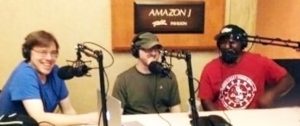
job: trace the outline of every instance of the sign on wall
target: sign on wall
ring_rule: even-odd
[[[225,8],[225,0],[111,0],[112,15],[111,24],[112,29],[111,33],[112,49],[115,52],[126,52],[130,51],[133,37],[140,32],[149,31],[155,33],[158,37],[161,44],[167,49],[185,49],[195,51],[216,49],[216,44],[213,37],[217,34],[224,24]]]
[[[176,1],[178,2],[170,1],[134,1],[134,32],[137,33],[145,31],[149,31],[155,33],[204,33],[204,11],[205,5],[204,1]]]

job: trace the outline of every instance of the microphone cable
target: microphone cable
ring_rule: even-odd
[[[48,121],[40,121],[42,122],[38,122],[39,126],[44,126],[42,125],[49,126],[56,126],[56,125]]]
[[[197,87],[194,91],[195,95],[199,90],[199,86],[200,82],[197,78],[193,77],[193,80],[197,82]]]
[[[169,60],[169,64],[166,60],[166,58],[163,54],[161,57],[161,64],[163,68],[163,75],[161,76],[166,76],[170,78],[171,79],[172,79],[170,75],[171,70],[173,66],[172,63],[172,59],[170,56]]]
[[[229,124],[231,124],[231,120],[225,111],[226,110],[222,110],[222,112],[225,116],[225,117]]]
[[[251,43],[251,45],[248,49],[247,47],[247,51],[246,49],[245,52],[250,52],[250,51],[253,47],[255,43]],[[249,46],[249,41],[248,44]]]
[[[84,42],[81,44],[85,45],[90,44],[98,47],[105,51],[110,57],[111,59],[111,63],[109,65],[105,66],[104,67],[104,68],[108,68],[112,66],[114,63],[114,58],[112,54],[113,53],[111,53],[105,48],[104,47],[93,42]]]
[[[193,80],[197,82],[197,87],[194,91],[194,93],[197,93],[199,90],[199,86],[200,82],[197,78],[192,76],[193,77],[189,76],[188,75],[188,71],[186,70],[185,74],[189,77],[187,78],[192,78]],[[194,83],[193,82],[193,84],[194,84]]]
[[[110,84],[108,78],[108,76],[105,70],[104,71],[104,75],[106,79],[105,78],[107,85],[107,86],[105,90],[105,96],[107,96],[108,91]],[[101,120],[103,110],[102,112],[102,105],[101,108],[98,109],[100,109],[98,121],[98,125],[96,126],[101,126],[101,122],[100,124]],[[96,94],[99,95],[101,94]],[[99,100],[101,99],[96,99]]]
[[[104,74],[106,79],[107,85],[106,89],[105,90],[105,96],[107,96],[108,91],[110,84],[109,83],[108,76],[105,70],[104,69]],[[100,109],[99,107],[100,110],[98,122],[98,126],[101,126],[101,122],[100,124],[101,120],[102,114],[102,105]],[[97,95],[98,95],[98,94],[97,93]],[[99,100],[99,99],[98,98],[98,100]]]
[[[110,57],[111,59],[111,63],[109,65],[105,66],[104,65],[104,69],[103,72],[104,70],[104,75],[106,80],[107,86],[105,90],[106,90],[105,93],[106,95],[109,89],[109,84],[110,86],[108,76],[105,70],[105,69],[110,67],[114,64],[114,60],[115,61],[113,56],[112,53],[111,53],[105,48],[104,47],[93,42],[83,42],[82,45],[88,45],[88,44],[96,46],[100,48],[106,52]],[[92,69],[99,69],[99,67],[89,67]]]
[[[158,83],[157,85],[157,75],[153,75],[155,76],[155,85],[154,92],[153,96],[154,94],[152,101],[152,105],[158,116],[170,126],[172,126],[170,122],[165,118],[161,116],[159,111],[158,110],[156,106],[156,102],[157,90],[158,90],[157,87]]]
[[[110,85],[107,73],[106,73],[105,69],[111,67],[114,63],[114,58],[112,54],[113,53],[111,53],[105,48],[104,47],[93,42],[84,42],[83,41],[82,46],[85,46],[89,44],[92,45],[96,46],[100,48],[106,52],[110,57],[111,58],[111,62],[106,66],[102,67],[104,68],[103,70],[105,78],[107,85],[106,89],[105,90],[105,98],[106,98]],[[98,108],[100,109],[98,122],[98,126],[100,126],[102,114],[102,108]],[[92,69],[99,69],[99,67],[89,67]],[[101,99],[96,99],[99,100]]]

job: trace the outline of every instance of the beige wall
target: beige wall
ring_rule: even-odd
[[[226,0],[226,17],[225,22],[228,23],[236,24],[245,29],[247,33],[253,33],[255,32],[256,16],[257,0]]]
[[[75,53],[75,47],[77,43],[88,41],[96,43],[111,51],[111,29],[110,0],[25,0],[0,0],[0,26],[1,32],[0,41],[1,45],[0,54],[0,70],[0,88],[5,83],[14,67],[19,63],[22,58],[21,53],[21,45],[25,36],[31,31],[43,29],[52,32],[58,39],[61,47],[58,62],[59,65],[66,65],[65,59],[73,60],[76,58]],[[96,90],[99,86],[98,69],[91,71],[92,77],[87,77],[77,78],[67,81],[71,93],[72,101],[76,109],[81,113],[96,110]],[[226,22],[239,24],[249,32],[253,32],[255,16],[255,10],[256,0],[243,0],[243,3],[239,0],[227,0],[226,18]],[[113,53],[115,62],[112,67],[106,69],[109,82],[109,94],[111,92],[115,78],[121,72],[134,64],[136,60],[128,53]],[[187,110],[187,99],[189,98],[187,78],[185,74],[185,62],[181,60],[173,60],[174,65],[173,70],[176,73],[179,84],[183,110]],[[192,52],[192,64],[194,77],[198,79],[204,65],[219,54],[213,51],[208,52]],[[112,61],[108,54],[104,52],[104,65],[108,65]],[[87,60],[92,60],[91,66],[97,66],[96,60],[85,58]],[[94,45],[90,47],[97,49]]]
[[[256,34],[262,36],[272,38],[280,38],[286,40],[290,39],[291,40],[298,41],[299,43],[300,37],[300,33],[299,35],[300,27],[300,23],[299,25],[300,19],[299,15],[300,9],[300,1],[298,0],[276,1],[278,0],[260,0],[258,3],[258,9],[256,27]],[[295,51],[294,49],[281,47],[271,46],[266,46],[259,44],[258,44],[254,46],[253,51],[264,54],[265,55],[272,58],[282,58],[286,59],[291,58],[300,58],[300,54],[299,51]]]

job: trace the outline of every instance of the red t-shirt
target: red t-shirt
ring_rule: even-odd
[[[230,66],[223,63],[220,58],[217,58],[208,63],[204,68],[203,72],[200,78],[200,89],[198,95],[200,99],[212,100],[216,107],[221,110],[228,109],[235,109],[258,108],[258,98],[264,94],[266,84],[276,84],[286,75],[287,71],[282,67],[277,64],[272,60],[262,56],[258,54],[254,54],[246,52],[242,56],[240,60],[236,65]]]

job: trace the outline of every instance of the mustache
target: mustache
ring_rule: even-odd
[[[222,48],[221,53],[229,53],[238,54],[238,51],[237,51],[233,49],[223,49]]]

